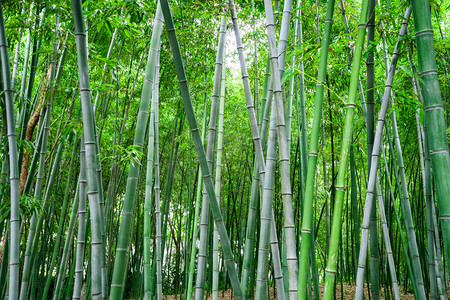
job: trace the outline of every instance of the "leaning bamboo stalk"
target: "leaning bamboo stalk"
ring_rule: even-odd
[[[16,48],[14,56],[13,70],[11,80],[11,84],[14,90],[15,86],[15,82],[17,78],[17,74],[19,61],[20,49],[22,37],[23,32],[21,27],[18,33],[18,38],[16,44]],[[22,10],[21,14],[25,16],[26,10],[25,2],[22,2]],[[32,8],[31,6],[31,10],[32,12]]]
[[[243,83],[248,113],[249,113],[250,124],[256,157],[254,169],[254,176],[255,180],[252,184],[253,197],[251,198],[256,200],[257,195],[256,190],[260,181],[263,183],[265,182],[265,166],[263,150],[264,141],[260,137],[265,137],[267,129],[267,122],[263,122],[260,136],[257,124],[252,96],[248,77],[248,73],[245,61],[242,42],[239,29],[234,1],[230,0],[230,4],[231,14],[235,35],[240,64]],[[253,228],[249,228],[244,259],[243,286],[246,293],[249,293],[248,281],[249,279],[249,267],[247,263],[251,254],[252,247],[251,243],[253,239],[254,231],[255,206],[253,201],[248,219]],[[278,290],[283,291],[281,270],[279,256],[279,251],[278,247],[274,219],[271,222],[271,246],[277,286]],[[263,117],[266,121],[269,111],[269,106],[271,103],[271,96],[267,96],[268,99],[265,106]]]
[[[187,292],[186,299],[191,300],[192,296],[192,291],[195,263],[196,252],[197,246],[198,224],[200,211],[200,204],[202,188],[202,175],[200,167],[198,167],[198,173],[197,188],[195,206],[194,220],[193,222],[194,226],[192,240],[190,259],[189,266],[189,272]],[[207,98],[205,94],[204,116],[203,119],[203,123],[201,136],[202,144],[205,138],[206,128],[206,100]]]
[[[418,57],[418,68],[421,86],[424,102],[424,123],[428,140],[428,145],[431,159],[439,211],[439,215],[445,248],[448,257],[450,257],[450,176],[450,159],[448,143],[446,132],[446,123],[439,85],[436,63],[434,48],[433,33],[433,28],[431,23],[430,8],[428,0],[415,0],[411,2],[413,7],[413,14]]]
[[[108,50],[106,58],[106,61],[109,61],[114,45],[117,34],[118,29],[116,27],[111,38],[110,44]],[[108,63],[106,62],[105,62],[102,69],[102,75],[101,80],[99,85],[100,89],[101,89],[105,79],[107,72]],[[100,94],[100,90],[98,90],[96,94],[95,100],[94,103],[94,112],[96,112],[98,105],[98,101]]]
[[[39,166],[36,178],[36,183],[34,192],[34,196],[38,201],[42,199],[42,188],[43,184],[45,160],[47,145],[51,110],[48,109],[43,119],[42,126],[37,143],[38,143],[30,170],[30,175],[33,168],[33,163],[39,159],[42,163],[39,164]],[[25,252],[24,263],[21,281],[20,294],[20,299],[27,299],[28,297],[27,293],[28,291],[30,277],[32,266],[33,242],[35,237],[38,218],[37,214],[35,211],[31,217]],[[31,186],[31,180],[32,176],[28,176],[27,183],[24,188],[24,194],[28,193]]]
[[[386,83],[381,107],[377,123],[374,143],[373,147],[371,167],[366,197],[366,201],[362,225],[360,250],[357,277],[357,287],[355,297],[355,299],[361,299],[363,290],[363,283],[365,267],[365,263],[367,255],[367,249],[368,227],[370,219],[370,212],[373,199],[375,190],[376,176],[378,167],[380,150],[382,138],[382,133],[385,122],[385,118],[388,106],[392,88],[393,78],[399,54],[401,43],[406,32],[408,20],[411,13],[411,8],[408,8],[404,16],[398,39],[395,48],[391,62],[390,69]],[[420,265],[413,265],[414,275],[417,281],[419,293],[424,296],[423,281],[421,286],[419,275],[421,275]],[[410,243],[410,248],[415,243],[411,236],[408,240]],[[412,234],[415,238],[414,233],[412,229]],[[410,233],[411,235],[411,228],[409,228]]]
[[[403,253],[406,260],[406,264],[410,281],[413,288],[414,295],[418,298],[418,290],[411,263],[411,259],[408,253],[408,243],[404,233],[401,228],[399,234],[400,235]],[[380,147],[383,154],[384,164],[385,170],[388,186],[390,193],[391,199],[396,199],[392,186],[390,173],[384,147]],[[396,187],[399,192],[398,198],[403,200],[403,193],[401,188],[396,160],[392,159],[392,164],[393,174],[395,179]],[[390,154],[391,157],[395,157],[394,148],[390,134],[389,128],[385,122],[386,137],[388,141]],[[402,223],[400,219],[400,214],[397,210],[396,205],[392,205],[394,213],[398,228],[400,228]]]
[[[22,277],[22,284],[20,292],[20,299],[25,299],[32,298],[32,296],[27,294],[31,270],[34,268],[35,273],[39,268],[39,264],[32,263],[38,255],[38,249],[40,236],[42,231],[43,223],[50,205],[49,200],[51,196],[55,179],[58,171],[64,144],[64,136],[59,144],[51,170],[46,189],[42,207],[43,211],[38,214],[33,214],[30,226],[30,230],[28,236],[25,257],[24,273]],[[35,193],[37,199],[41,199],[41,192],[43,171],[44,169],[44,163],[41,163],[42,167],[38,172],[38,177],[41,177],[36,186]],[[42,161],[45,161],[45,151],[40,153]],[[38,193],[36,193],[37,189]]]
[[[407,182],[403,160],[402,150],[399,137],[395,112],[395,110],[392,110],[391,116],[393,136],[394,144],[397,154],[398,165],[402,192],[401,207],[408,239],[407,238],[411,258],[411,262],[418,291],[418,294],[421,299],[425,297],[425,289],[419,251],[415,232],[409,194],[407,186]]]
[[[216,197],[210,170],[207,163],[203,146],[202,145],[199,131],[190,96],[180,50],[169,5],[167,0],[160,1],[162,7],[166,28],[171,46],[175,64],[182,97],[185,109],[199,161],[202,171],[205,185],[207,189],[210,206],[214,220],[218,230],[221,241],[224,256],[223,257],[231,283],[233,288],[234,294],[237,299],[242,299],[243,295],[233,257],[231,246]]]
[[[277,133],[276,126],[275,102],[272,102],[272,113],[270,119],[270,125],[267,150],[266,167],[263,188],[263,199],[261,204],[260,231],[259,243],[256,288],[255,299],[267,299],[268,281],[268,266],[269,240],[271,227],[271,223],[273,219],[272,206],[274,190],[274,172],[276,161],[276,137]],[[278,298],[284,299],[284,289],[277,288],[277,292]]]
[[[262,182],[259,174],[260,170],[258,160],[254,161],[250,201],[247,218],[246,237],[244,252],[244,258],[243,258],[241,279],[246,298],[250,298],[253,294],[254,262],[254,253],[256,221],[256,213],[259,206],[260,198],[260,182]],[[267,122],[264,122],[264,127],[262,121],[268,118],[270,107],[266,104],[271,104],[271,99],[267,100],[267,89],[269,74],[267,69],[271,66],[267,62],[266,72],[263,90],[263,94],[261,104],[262,109],[261,112],[258,126],[262,135],[261,144],[263,149],[265,145],[265,137],[267,134]],[[272,249],[278,250],[278,245]],[[274,263],[278,263],[278,261],[273,259]]]
[[[53,277],[53,273],[56,263],[57,257],[59,250],[64,227],[64,226],[69,198],[70,187],[72,187],[72,179],[74,171],[75,159],[77,153],[78,139],[76,133],[73,139],[73,146],[68,175],[66,186],[63,199],[63,203],[60,214],[58,227],[57,234],[53,248],[49,270],[48,271],[43,293],[42,296],[43,299],[47,299],[51,281]],[[70,141],[74,135],[71,134]]]
[[[387,223],[383,197],[379,181],[379,178],[376,183],[378,203],[380,213],[380,217],[382,225],[383,235],[389,267],[394,295],[394,300],[400,300],[399,288],[398,283],[396,272],[395,265],[389,233],[389,229]]]
[[[131,162],[129,170],[127,184],[125,194],[125,198],[119,230],[114,263],[114,269],[112,277],[110,296],[113,299],[117,299],[122,298],[124,293],[128,262],[129,248],[131,240],[131,236],[129,233],[131,229],[133,221],[133,213],[135,204],[137,184],[140,171],[140,163],[136,162]],[[152,90],[153,86],[158,51],[161,41],[161,34],[163,23],[161,19],[161,9],[158,3],[154,21],[149,53],[147,62],[145,78],[142,92],[141,99],[133,144],[135,145],[137,150],[141,151],[144,140],[147,127],[148,115]]]
[[[63,290],[63,284],[68,266],[69,254],[72,249],[74,238],[75,225],[77,217],[77,212],[78,208],[80,187],[78,182],[71,211],[71,216],[69,220],[69,223],[67,231],[66,238],[64,245],[60,264],[58,270],[57,275],[57,279],[55,285],[55,290],[53,296],[53,300],[61,299],[61,294]]]
[[[425,204],[426,209],[427,243],[427,259],[429,276],[430,294],[430,299],[437,299],[437,287],[436,285],[437,281],[436,272],[434,246],[435,248],[434,237],[434,231],[432,219],[431,198],[431,178],[429,177],[430,173],[426,172],[425,168],[424,155],[424,146],[427,146],[424,142],[424,138],[422,135],[421,127],[419,118],[419,108],[416,111],[416,125],[418,138],[419,154],[419,158],[421,170],[422,179]],[[413,83],[414,92],[417,96],[417,91],[414,80]],[[431,166],[427,164],[427,169]]]
[[[278,59],[278,55],[281,51],[276,47],[275,34],[275,27],[273,15],[273,11],[271,1],[265,0],[266,29],[269,42],[269,52],[272,69],[272,77],[274,92],[274,99],[276,104],[277,126],[277,136],[279,147],[279,159],[281,178],[281,185],[283,204],[284,227],[286,236],[286,251],[289,275],[289,291],[290,299],[297,299],[297,258],[295,224],[293,212],[291,182],[290,175],[289,156],[287,144],[287,139],[285,123],[284,106],[282,95],[280,74],[282,74],[284,63],[282,56],[279,63]]]
[[[19,199],[19,174],[18,165],[17,144],[13,97],[13,87],[11,84],[11,77],[7,42],[2,4],[0,1],[0,52],[2,73],[4,82],[3,87],[5,95],[7,132],[8,137],[10,172],[10,238],[9,261],[9,291],[8,295],[9,299],[15,300],[19,298],[19,255],[20,251],[19,247],[20,243],[20,222]]]

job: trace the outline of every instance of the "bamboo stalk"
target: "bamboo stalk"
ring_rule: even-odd
[[[160,1],[162,7],[166,28],[171,46],[175,64],[182,97],[186,114],[188,117],[189,125],[201,167],[205,184],[208,194],[209,202],[213,217],[218,230],[222,245],[224,256],[224,260],[233,289],[236,299],[243,299],[243,294],[238,277],[232,251],[231,246],[216,197],[210,171],[206,159],[204,149],[201,142],[199,131],[191,101],[180,50],[169,5],[167,0]]]
[[[17,146],[16,129],[14,116],[13,87],[11,84],[11,77],[8,50],[2,4],[0,1],[0,53],[3,82],[3,88],[5,95],[7,132],[8,137],[10,172],[10,239],[9,258],[9,299],[15,300],[19,298],[19,270],[20,222],[19,197],[19,176],[18,163]]]
[[[430,8],[428,0],[412,0],[416,42],[417,41],[418,68],[422,93],[424,101],[424,120],[425,130],[428,137],[428,143],[431,159],[439,211],[439,215],[445,248],[448,257],[450,257],[450,198],[448,197],[450,190],[450,159],[447,136],[446,135],[446,123],[439,85],[436,63],[434,48],[433,33],[433,28],[431,22]]]

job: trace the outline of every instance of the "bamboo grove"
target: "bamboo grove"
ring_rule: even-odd
[[[238,299],[446,299],[449,287],[450,227],[450,158],[449,154],[450,44],[450,1],[356,0],[228,0],[194,1],[79,0],[1,1],[0,5],[1,157],[0,194],[0,299],[195,299],[232,297]]]

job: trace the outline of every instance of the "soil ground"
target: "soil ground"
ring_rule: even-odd
[[[336,300],[342,299],[345,300],[353,300],[355,292],[355,285],[347,283],[343,283],[343,293],[341,290],[340,284],[337,284],[336,291]],[[233,299],[231,289],[223,292],[219,290],[219,300],[229,300]],[[414,299],[414,294],[410,292],[404,292],[400,286],[400,295],[402,300],[410,300]],[[171,300],[183,299],[183,295],[168,295],[163,297],[164,299]],[[276,299],[273,288],[271,288],[269,293],[270,299]],[[323,285],[320,285],[320,299],[322,299]],[[385,299],[383,289],[380,294],[380,299]],[[367,289],[365,289],[365,299],[368,299]],[[212,299],[211,295],[208,300]]]

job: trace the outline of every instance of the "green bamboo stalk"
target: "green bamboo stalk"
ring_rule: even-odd
[[[85,136],[81,135],[80,150],[80,164],[79,187],[79,194],[78,219],[79,221],[78,226],[77,245],[75,265],[75,273],[74,288],[72,296],[73,300],[81,299],[81,294],[83,282],[85,248],[86,222],[86,183],[87,185],[86,176],[86,169],[85,154],[84,137]]]
[[[276,137],[277,133],[276,126],[276,116],[275,112],[276,108],[276,103],[272,100],[272,112],[270,120],[270,125],[267,152],[266,165],[263,188],[263,197],[261,205],[260,230],[258,253],[257,275],[255,299],[267,299],[268,295],[268,264],[269,244],[269,240],[271,232],[271,223],[273,219],[272,206],[274,190],[274,172],[276,161]],[[284,298],[284,288],[282,289],[277,289],[277,294],[279,298]]]
[[[358,88],[360,99],[362,106],[363,114],[366,115],[366,104],[364,92],[362,85],[362,82],[360,77],[358,77]],[[347,16],[346,17],[346,12],[344,2],[343,0],[340,0],[340,7],[343,21],[346,32],[350,33]],[[353,47],[350,51],[348,48],[348,62],[350,68],[351,59],[354,51]],[[350,38],[350,36],[347,37]]]
[[[445,248],[448,257],[450,257],[450,199],[448,196],[450,193],[450,159],[447,136],[446,135],[446,124],[438,79],[435,54],[429,2],[426,0],[412,0],[416,42],[417,41],[418,68],[422,93],[424,101],[424,124],[426,128],[426,132],[431,159],[439,211],[439,215]]]
[[[353,59],[351,75],[348,98],[346,105],[346,114],[341,149],[340,161],[337,173],[335,199],[330,239],[327,263],[325,274],[324,299],[333,299],[335,279],[337,272],[337,257],[339,245],[339,239],[341,231],[342,211],[346,183],[345,178],[349,157],[349,153],[353,131],[353,122],[358,80],[361,61],[362,50],[366,32],[366,27],[368,16],[368,11],[369,1],[363,0],[361,6],[360,19],[359,21],[358,32]]]
[[[146,186],[144,210],[144,293],[146,299],[150,299],[151,273],[151,267],[150,263],[152,258],[151,254],[150,241],[151,243],[150,234],[151,230],[150,226],[151,208],[151,202],[153,194],[153,171],[155,147],[155,114],[157,99],[154,97],[157,89],[157,77],[159,76],[156,72],[156,66],[155,71],[153,87],[152,103],[150,112],[149,131],[148,153],[147,157]],[[155,18],[158,18],[160,23],[162,24],[162,14],[159,3],[157,10],[157,14]],[[159,55],[159,44],[155,51],[156,55]],[[159,210],[159,201],[155,204],[157,212]],[[158,290],[158,295],[157,299],[161,299],[160,295]],[[156,60],[160,59],[156,56]]]
[[[110,294],[111,299],[119,299],[123,297],[126,276],[127,272],[129,248],[130,244],[130,231],[133,221],[133,212],[135,203],[137,184],[140,168],[140,162],[131,162],[129,170],[124,203],[117,242]],[[154,78],[157,56],[157,49],[159,49],[161,41],[162,22],[161,17],[161,8],[158,4],[154,21],[150,49],[147,62],[145,78],[141,98],[134,140],[133,144],[136,146],[136,150],[141,151],[145,136],[147,124],[148,114]]]
[[[54,293],[53,300],[61,299],[61,294],[63,291],[63,282],[66,276],[67,269],[69,264],[68,262],[70,257],[70,251],[72,251],[74,239],[75,223],[77,218],[77,214],[79,199],[79,190],[80,186],[78,183],[71,211],[71,216],[69,221],[69,225],[67,231],[66,238],[63,249],[61,260],[58,271],[58,275],[57,280],[55,285],[55,289]]]
[[[215,191],[218,203],[220,203],[221,185],[221,172],[222,162],[223,140],[224,115],[225,97],[225,79],[226,71],[225,62],[223,61],[222,67],[221,84],[218,119],[217,149],[216,158],[215,186]],[[214,224],[213,243],[213,267],[212,290],[212,300],[218,300],[219,272],[218,235],[217,229]],[[225,58],[225,49],[223,55]]]
[[[166,24],[166,28],[171,46],[182,96],[186,114],[187,115],[194,143],[201,167],[205,184],[207,189],[210,206],[217,229],[218,229],[224,255],[224,260],[233,289],[234,295],[237,299],[242,299],[243,295],[234,262],[231,246],[216,197],[210,171],[205,156],[204,149],[202,145],[198,128],[190,96],[180,50],[169,5],[167,0],[160,0],[164,15],[164,19]]]
[[[247,233],[246,250],[245,249],[244,259],[243,286],[246,293],[249,293],[250,288],[248,286],[249,273],[248,272],[250,268],[249,259],[251,255],[254,232],[254,221],[256,213],[255,203],[258,196],[257,189],[261,177],[261,182],[264,182],[265,166],[263,150],[264,141],[261,139],[257,125],[250,85],[242,44],[234,1],[229,1],[231,10],[231,14],[236,40],[245,95],[248,113],[249,113],[250,125],[252,132],[252,137],[255,149],[256,158],[254,168],[254,173],[252,185],[252,197],[248,219],[249,224],[252,224]],[[274,220],[271,220],[270,241],[275,272],[276,283],[278,291],[284,291],[279,256],[279,251]],[[268,115],[271,96],[268,96],[269,99],[266,103],[264,113],[264,120],[266,120]],[[263,122],[261,130],[261,136],[265,137],[267,129],[267,122]],[[266,83],[271,81],[266,80]]]
[[[418,290],[415,278],[414,277],[414,273],[412,268],[411,259],[408,253],[408,244],[401,228],[400,214],[397,209],[396,205],[392,205],[396,222],[400,232],[399,233],[401,240],[402,248],[404,256],[406,259],[406,264],[408,272],[409,277],[412,285],[415,297],[418,298]],[[390,178],[388,165],[384,147],[381,148],[383,155],[386,176],[391,198],[392,200],[396,199]],[[399,198],[402,199],[403,197],[403,193],[400,184],[397,165],[395,159],[392,159],[392,169],[394,170],[393,174],[396,182],[396,187],[399,192]],[[389,133],[389,127],[385,124],[386,133],[386,137],[388,141],[389,145],[389,149],[391,157],[395,157],[394,153],[392,140]]]
[[[94,300],[102,298],[102,291],[104,291],[102,280],[102,272],[105,253],[102,234],[102,224],[100,203],[102,190],[99,190],[99,180],[96,168],[97,164],[97,142],[95,132],[95,121],[91,97],[89,77],[87,43],[84,19],[80,0],[72,0],[72,4],[77,48],[77,53],[79,76],[80,93],[83,121],[83,129],[85,141],[86,159],[86,172],[88,191],[87,193],[89,202],[91,219],[91,296]]]
[[[191,252],[190,256],[189,269],[189,274],[187,292],[186,299],[191,300],[192,296],[193,277],[194,277],[195,262],[197,243],[196,244],[198,233],[198,227],[197,225],[199,221],[200,209],[200,204],[202,188],[202,175],[200,167],[198,169],[198,173],[197,188],[195,205],[194,222],[193,220],[194,227],[192,239]],[[206,103],[207,97],[205,92],[205,98],[204,113],[202,129],[202,137],[201,135],[202,145],[204,140],[206,131]]]
[[[53,277],[53,273],[55,266],[57,257],[56,257],[59,251],[62,233],[64,226],[67,209],[70,188],[72,185],[72,180],[74,169],[75,161],[75,157],[77,153],[78,139],[76,133],[73,139],[74,143],[70,163],[66,187],[63,199],[63,204],[60,212],[58,229],[56,238],[51,259],[50,266],[48,270],[47,277],[45,284],[44,289],[42,296],[43,299],[47,299],[51,281]],[[72,140],[72,133],[68,140]]]
[[[322,121],[322,112],[324,85],[326,77],[326,69],[328,57],[328,53],[327,49],[329,48],[333,14],[334,8],[334,0],[330,0],[327,5],[327,11],[325,19],[324,36],[322,40],[318,78],[316,86],[314,109],[314,117],[312,127],[309,151],[303,154],[303,159],[302,164],[306,167],[307,163],[306,183],[305,188],[305,197],[303,203],[301,235],[301,240],[298,279],[298,299],[306,299],[307,293],[306,289],[309,271],[309,261],[311,245],[314,240],[312,226],[312,216],[315,174],[316,170],[318,151],[318,145],[320,125]],[[302,123],[303,132],[302,152],[306,150],[306,124]],[[308,158],[306,163],[306,153]],[[302,112],[302,120],[304,118]]]
[[[283,204],[284,227],[286,236],[286,249],[289,277],[289,294],[291,300],[297,298],[297,271],[298,267],[297,262],[297,258],[295,224],[293,212],[289,159],[285,123],[284,105],[282,95],[280,75],[284,73],[284,57],[285,57],[283,45],[284,41],[283,36],[285,36],[287,41],[287,36],[289,25],[289,21],[283,22],[281,31],[279,48],[276,47],[275,34],[272,5],[270,1],[265,0],[266,28],[267,34],[269,41],[269,50],[272,69],[272,77],[276,107],[277,121],[277,133],[279,148],[279,159],[281,178],[281,184]],[[292,1],[286,1],[283,15],[283,19],[290,20],[290,10],[292,5]],[[283,26],[286,22],[285,28],[283,31]],[[280,55],[280,61],[277,59]]]
[[[157,299],[160,300],[162,299],[162,266],[163,258],[161,230],[161,219],[162,221],[160,210],[160,169],[159,146],[159,86],[160,54],[158,53],[156,65],[155,74],[155,80],[153,92],[154,94],[151,96],[154,98],[155,106],[155,123],[154,127],[155,133],[155,187],[154,185],[155,193],[155,208],[156,230],[156,271]],[[160,15],[158,17],[162,24],[163,21]],[[158,52],[161,50],[158,47]]]
[[[19,195],[19,176],[18,163],[17,146],[16,129],[14,116],[13,87],[11,84],[11,77],[9,61],[8,48],[4,21],[2,4],[0,1],[0,49],[1,67],[3,78],[3,88],[5,95],[6,112],[7,118],[6,118],[8,138],[10,173],[10,226],[9,271],[9,291],[8,295],[9,299],[15,300],[19,298],[19,268],[20,224]]]
[[[365,267],[365,262],[367,254],[367,245],[368,227],[370,220],[370,213],[372,202],[374,197],[376,177],[378,167],[380,147],[382,138],[382,132],[385,121],[385,117],[387,110],[392,87],[393,78],[397,62],[402,39],[406,32],[407,24],[411,11],[408,7],[404,17],[392,59],[387,80],[377,124],[374,143],[373,147],[371,167],[369,176],[369,180],[366,197],[366,201],[362,225],[361,240],[357,277],[357,282],[356,299],[361,299],[363,290],[363,282]],[[417,281],[418,290],[423,297],[425,297],[425,292],[423,288],[423,281],[420,280],[421,275],[420,264],[413,264],[414,275]],[[412,225],[412,222],[408,222],[409,239],[408,239],[414,262],[416,255],[412,253],[418,250],[414,250],[415,241],[415,237]],[[403,190],[404,195],[407,195],[407,191]]]
[[[216,133],[217,113],[219,109],[219,102],[222,72],[224,57],[224,51],[226,28],[225,16],[221,16],[221,23],[219,33],[219,39],[217,49],[212,97],[210,116],[209,120],[208,141],[206,151],[206,159],[208,163],[208,168],[213,169],[213,157],[214,145],[216,141]],[[205,274],[207,238],[208,234],[209,207],[208,202],[208,195],[204,184],[203,193],[203,197],[200,221],[200,240],[198,256],[198,261],[195,296],[195,299],[201,300],[203,296],[204,282]]]
[[[419,153],[419,159],[421,168],[424,193],[424,197],[426,210],[427,234],[427,258],[429,274],[430,294],[430,299],[437,299],[438,295],[437,296],[438,289],[441,297],[445,298],[443,291],[444,290],[441,284],[440,273],[436,258],[435,247],[434,227],[433,220],[433,211],[432,206],[435,204],[432,196],[431,175],[431,163],[428,148],[428,143],[426,143],[426,135],[420,123],[420,110],[416,109],[416,125],[418,137]],[[422,93],[417,89],[420,85],[417,78],[413,77],[412,80],[413,91],[415,95],[417,95],[421,103],[423,103]],[[407,55],[412,70],[415,75],[416,72],[415,64],[410,52],[411,48],[410,47]]]
[[[366,90],[366,115],[367,147],[367,158],[368,172],[370,172],[371,164],[371,157],[374,139],[374,88],[375,74],[374,62],[375,18],[375,8],[376,4],[375,0],[370,0],[368,13],[369,19],[367,26],[367,42],[368,56],[366,62],[367,75]],[[379,246],[378,238],[377,221],[376,201],[372,201],[371,215],[369,223],[370,239],[370,259],[369,257],[370,269],[371,295],[374,300],[379,300],[380,288],[379,276],[380,264],[380,260],[378,248]]]

